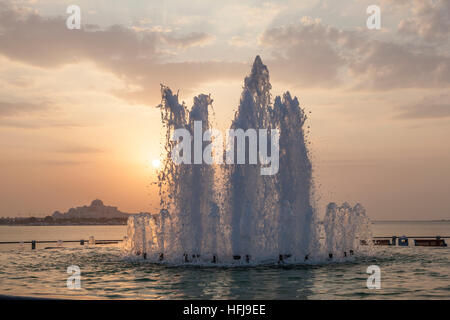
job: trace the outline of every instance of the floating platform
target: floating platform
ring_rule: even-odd
[[[439,247],[447,247],[447,243],[445,241],[446,237],[449,240],[450,236],[440,237],[442,236],[402,236],[400,237],[394,236],[390,237],[376,237],[372,240],[374,245],[391,246],[397,246],[409,247],[409,239],[414,239],[414,246]],[[365,240],[361,240],[361,245],[367,245],[367,242]]]
[[[35,251],[37,243],[38,244],[50,244],[57,243],[58,245],[59,246],[54,248],[59,248],[64,244],[62,243],[78,243],[78,241],[82,247],[86,244],[95,245],[95,244],[102,245],[115,244],[119,243],[123,241],[123,239],[115,240],[94,240],[93,236],[92,239],[88,240],[81,239],[81,240],[43,240],[21,241],[1,241],[0,244],[9,244],[7,245],[14,244],[21,244],[19,245],[27,244],[31,244],[31,249]],[[46,247],[44,249],[52,248],[54,247]]]
[[[429,246],[436,247],[447,247],[447,244],[446,244],[444,239],[414,239],[414,242],[415,246],[422,246],[431,247]]]
[[[391,245],[391,241],[388,239],[376,239],[378,240],[373,240],[373,244],[376,245],[382,245],[389,246]]]

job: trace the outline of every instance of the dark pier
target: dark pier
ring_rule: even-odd
[[[447,242],[446,244],[445,239],[450,239],[450,236],[403,236],[399,237],[395,236],[389,237],[373,237],[373,245],[396,246],[409,246],[409,239],[414,239],[414,246],[440,247],[447,247]],[[366,244],[365,242],[361,241],[361,244]]]
[[[85,244],[89,244],[89,240],[86,240],[82,239],[80,240],[67,240],[63,241],[59,240],[43,240],[21,241],[6,241],[0,242],[0,246],[2,244],[31,244],[31,249],[35,251],[37,243],[38,244],[50,244],[54,243],[58,244],[67,243],[80,243],[81,246],[84,246]],[[97,245],[116,244],[123,241],[124,240],[95,240],[95,244]],[[56,247],[50,247],[53,248],[58,248]]]

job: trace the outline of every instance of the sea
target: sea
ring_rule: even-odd
[[[79,240],[93,237],[97,240],[121,240],[126,234],[126,226],[0,226],[0,242],[19,242],[47,240],[62,241],[48,244],[38,243],[35,250],[31,250],[31,243],[0,244],[0,296],[65,299],[450,299],[450,247],[416,247],[412,238],[408,247],[392,246],[376,246],[371,255],[357,256],[338,263],[330,261],[308,265],[266,265],[233,267],[225,266],[162,265],[124,256],[118,244],[80,244]],[[381,221],[372,223],[373,236],[387,237],[404,235],[412,237],[427,236],[450,236],[450,221]],[[379,269],[379,288],[368,287],[368,278],[372,276],[373,266]],[[450,239],[445,239],[448,244]]]

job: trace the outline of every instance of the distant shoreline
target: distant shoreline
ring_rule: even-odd
[[[444,219],[440,219],[436,220],[373,220],[372,223],[399,223],[412,222],[417,223],[434,222],[442,222],[449,223],[450,221],[450,220]]]
[[[0,218],[0,225],[11,226],[72,226],[95,225],[127,225],[128,217],[120,218],[95,218],[59,219],[49,218],[51,217],[41,218],[32,217],[28,218]]]
[[[46,221],[42,218],[0,218],[0,226],[108,226],[127,225],[127,219],[122,218],[110,219],[88,219],[90,218],[73,220],[71,219],[61,219],[50,221]],[[373,220],[371,224],[386,223],[450,223],[450,220],[443,219],[441,220]]]
[[[0,224],[0,226],[15,226],[13,227],[20,226],[18,227],[23,226],[125,226],[128,224],[126,223],[116,223],[118,224],[110,223],[88,224],[77,224],[74,223],[70,224]]]

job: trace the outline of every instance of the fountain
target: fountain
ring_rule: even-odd
[[[128,255],[139,256],[153,262],[174,263],[248,264],[271,263],[308,263],[342,255],[349,256],[359,251],[360,242],[370,244],[370,224],[363,207],[358,204],[352,209],[347,203],[340,207],[329,203],[322,229],[312,202],[312,168],[305,139],[304,124],[307,118],[297,99],[287,92],[272,101],[268,69],[257,55],[249,76],[245,78],[239,106],[231,125],[232,130],[263,129],[266,135],[257,135],[256,151],[260,156],[260,161],[255,163],[251,156],[250,143],[244,143],[245,161],[237,161],[237,153],[232,152],[233,162],[209,164],[196,160],[195,153],[205,151],[206,143],[201,138],[211,128],[209,114],[213,101],[210,96],[202,94],[194,98],[194,103],[190,111],[167,86],[161,86],[162,101],[160,105],[161,117],[166,132],[164,161],[158,175],[158,182],[161,211],[156,214],[141,214],[130,217],[128,223],[128,235],[123,246]],[[176,133],[178,129],[183,129],[195,137],[188,141],[189,148],[180,152]],[[278,156],[277,170],[267,174],[267,148],[268,144],[272,145],[270,157]],[[173,153],[195,160],[193,164],[174,160]],[[202,133],[199,140],[193,131]]]

